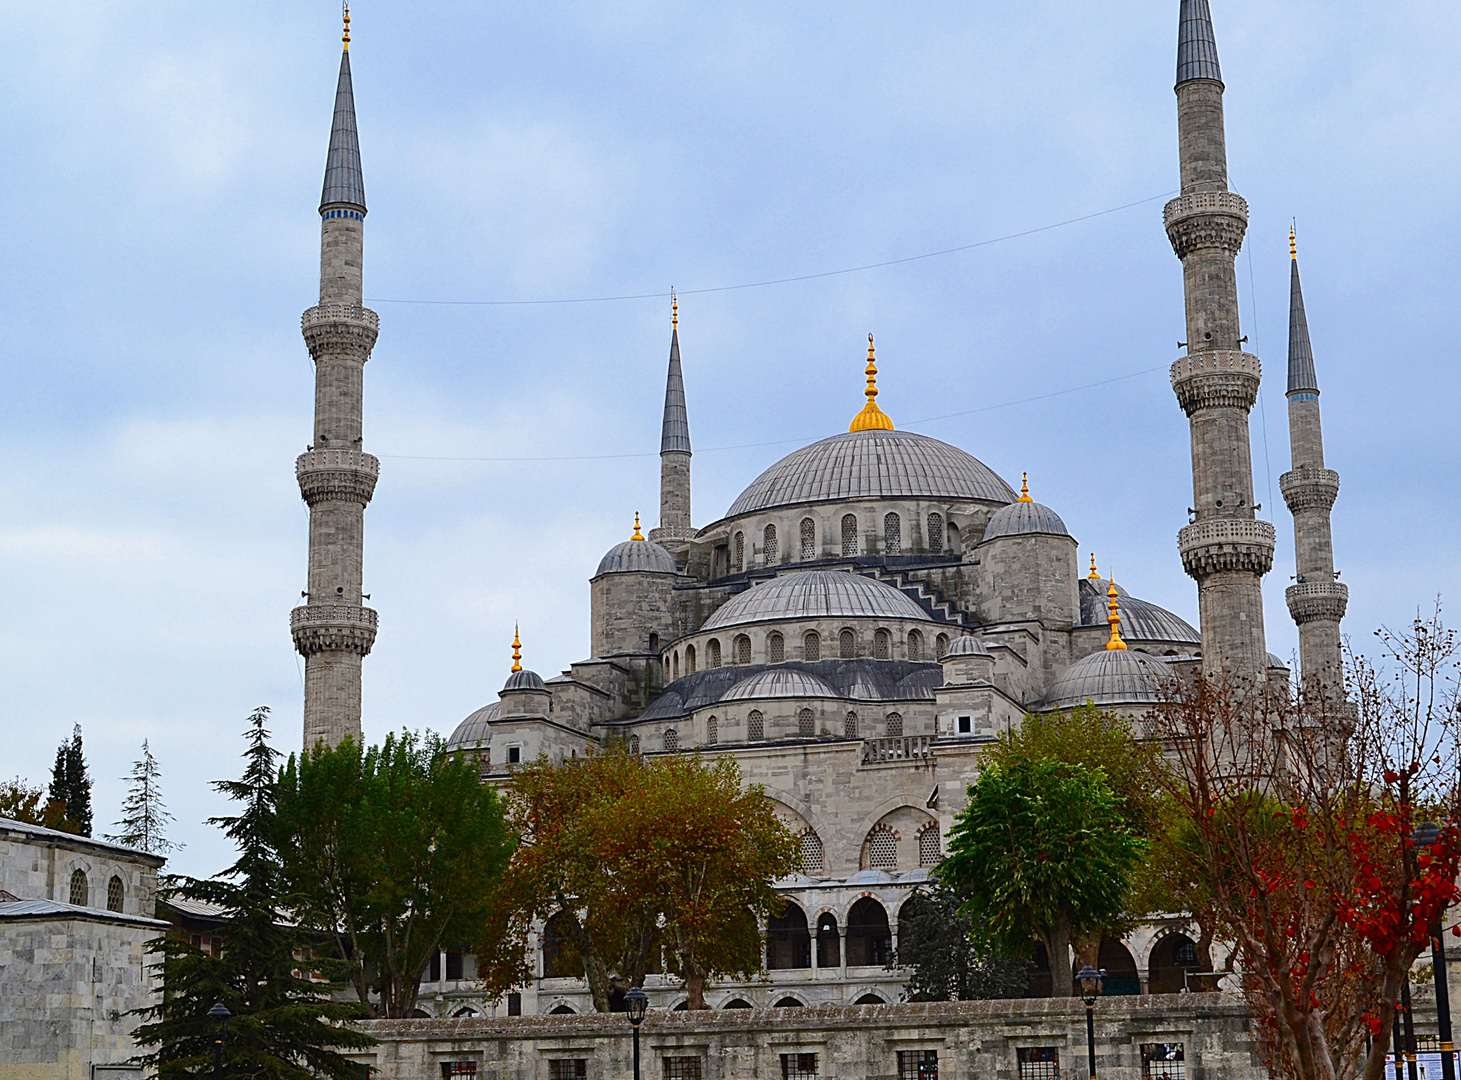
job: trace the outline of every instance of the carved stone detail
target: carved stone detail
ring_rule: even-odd
[[[1171,383],[1184,413],[1190,417],[1200,409],[1223,407],[1238,408],[1249,412],[1256,401],[1261,379],[1261,363],[1255,355],[1235,350],[1208,350],[1189,354],[1175,361],[1170,370]]]
[[[1199,581],[1215,573],[1225,571],[1243,571],[1263,576],[1271,569],[1275,545],[1275,530],[1271,523],[1260,520],[1232,519],[1213,519],[1188,525],[1179,532],[1179,548],[1185,571]]]
[[[1334,470],[1301,467],[1284,473],[1280,478],[1280,490],[1291,513],[1297,514],[1302,511],[1315,510],[1330,511],[1336,500],[1340,485],[1340,475]]]
[[[1179,259],[1184,259],[1193,252],[1204,249],[1219,249],[1234,258],[1241,249],[1248,222],[1248,205],[1242,197],[1230,192],[1208,192],[1181,196],[1169,202],[1163,211],[1167,234]]]
[[[379,319],[375,312],[362,306],[342,303],[329,303],[316,306],[305,311],[301,318],[301,329],[312,356],[316,358],[323,354],[337,354],[343,352],[354,352],[360,354],[362,362],[367,359],[378,337]]]
[[[379,461],[374,455],[356,451],[331,449],[309,451],[299,456],[296,465],[296,472],[302,498],[311,507],[321,502],[334,501],[354,502],[364,506],[369,503],[379,476]]]
[[[378,619],[376,611],[366,607],[344,604],[309,604],[294,608],[291,614],[291,629],[297,650],[305,657],[327,651],[355,652],[362,656],[368,655],[376,638]]]
[[[1347,609],[1348,587],[1337,582],[1303,582],[1288,587],[1286,591],[1286,601],[1292,617],[1298,626],[1317,621],[1325,621],[1337,624],[1342,620]]]

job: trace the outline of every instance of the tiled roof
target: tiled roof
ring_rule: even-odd
[[[701,631],[719,630],[762,622],[817,618],[883,618],[929,620],[929,615],[915,602],[897,589],[879,580],[843,571],[820,570],[792,573],[763,582],[736,596],[722,606],[703,624]]]

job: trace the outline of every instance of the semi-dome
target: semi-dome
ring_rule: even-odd
[[[547,688],[542,678],[536,673],[530,670],[522,669],[511,674],[503,687],[503,692],[520,691],[532,691],[547,692]]]
[[[490,739],[490,724],[499,718],[501,703],[495,702],[476,710],[463,720],[452,733],[445,745],[446,752],[477,748],[487,743]]]
[[[965,634],[954,640],[939,659],[941,660],[964,656],[985,656],[989,655],[988,649],[982,641],[971,635]]]
[[[757,585],[733,598],[717,610],[701,627],[703,632],[763,622],[824,618],[861,618],[930,620],[928,614],[904,593],[879,580],[848,572],[823,570],[799,572],[778,577]]]
[[[1053,681],[1045,697],[1044,709],[1064,709],[1077,707],[1089,702],[1097,706],[1122,706],[1155,704],[1159,700],[1162,685],[1171,675],[1162,663],[1140,652],[1123,649],[1102,650],[1075,662]]]
[[[1068,531],[1062,520],[1052,509],[1037,502],[1021,499],[998,510],[991,516],[983,535],[983,542],[1000,537],[1030,534],[1048,534],[1068,537]]]
[[[868,429],[833,436],[797,450],[771,466],[746,488],[726,513],[728,518],[800,504],[870,499],[926,498],[950,501],[1008,503],[1016,498],[1014,491],[990,469],[967,452],[935,439],[906,431]]]
[[[792,669],[773,669],[752,676],[738,683],[721,699],[725,701],[758,699],[817,698],[839,697],[837,691],[825,681],[809,673]]]
[[[632,539],[616,545],[605,554],[597,568],[594,577],[615,573],[643,572],[677,574],[678,570],[672,555],[664,548],[655,542],[643,539]]]

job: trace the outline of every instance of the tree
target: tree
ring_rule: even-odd
[[[1050,760],[1015,757],[1006,764],[988,766],[969,789],[969,802],[951,830],[948,854],[939,870],[940,878],[965,899],[962,909],[987,947],[1009,956],[1027,951],[1033,934],[1045,945],[1052,973],[1052,996],[1071,996],[1074,982],[1066,976],[1073,934],[1106,924],[1121,912],[1126,887],[1144,852],[1145,841],[1129,830],[1119,801],[1102,770]]]
[[[230,868],[212,880],[184,880],[177,894],[217,905],[223,910],[225,947],[220,955],[206,955],[184,938],[164,935],[148,946],[161,960],[163,994],[159,1003],[141,1011],[146,1020],[133,1035],[138,1046],[154,1048],[137,1060],[163,1079],[212,1076],[213,1022],[205,1015],[215,1002],[222,1002],[233,1015],[222,1026],[225,1074],[263,1080],[365,1080],[369,1070],[338,1052],[372,1046],[375,1040],[343,1023],[360,1015],[359,1006],[329,1000],[334,984],[317,978],[317,973],[328,974],[328,964],[311,957],[308,941],[282,918],[278,906],[282,869],[277,845],[275,782],[277,754],[268,744],[267,708],[260,708],[250,716],[244,772],[241,779],[215,782],[214,787],[241,806],[238,815],[209,819],[235,842],[240,856]]]
[[[386,1017],[407,1017],[415,1010],[422,976],[438,950],[471,944],[487,959],[495,952],[496,887],[513,848],[495,790],[480,784],[477,771],[467,760],[446,754],[439,738],[404,732],[364,751],[350,738],[333,748],[321,744],[288,762],[279,777],[279,848],[285,853],[283,874],[288,906],[303,925],[318,935],[345,970],[361,1004]]]
[[[148,741],[144,739],[141,758],[135,762],[129,776],[122,778],[130,785],[122,806],[122,817],[116,824],[119,832],[104,836],[106,840],[163,856],[184,846],[166,839],[163,830],[174,817],[166,811],[160,788],[160,770],[156,760],[151,753]]]
[[[999,956],[977,942],[968,915],[960,911],[961,897],[935,880],[929,887],[918,889],[902,909],[899,920],[899,946],[890,969],[903,969],[910,973],[904,996],[909,1001],[963,1001],[983,999],[1000,999],[1022,996],[1029,987],[1025,960]]]
[[[58,748],[48,794],[51,801],[62,803],[66,808],[66,817],[75,824],[78,834],[89,837],[92,833],[91,781],[84,756],[81,727],[76,724],[70,740],[63,741]]]
[[[77,834],[81,831],[79,827],[66,816],[66,804],[58,800],[48,799],[43,805],[42,800],[45,794],[42,789],[33,787],[18,775],[14,780],[0,782],[0,816],[39,826]]]

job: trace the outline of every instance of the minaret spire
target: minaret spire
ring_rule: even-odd
[[[291,627],[296,648],[305,658],[304,746],[309,749],[322,739],[332,746],[347,737],[361,737],[361,666],[376,637],[377,612],[362,605],[364,511],[373,494],[379,470],[378,459],[362,450],[363,369],[379,333],[377,315],[363,306],[363,225],[366,208],[349,58],[349,15],[346,7],[341,61],[321,202],[320,303],[303,314],[302,330],[316,368],[314,440],[296,462],[297,481],[311,513],[307,601],[291,613]]]
[[[650,539],[658,541],[686,541],[695,534],[691,522],[691,461],[692,455],[678,334],[678,301],[672,291],[672,330],[662,425],[660,526],[650,532]]]
[[[1190,420],[1194,495],[1191,522],[1178,535],[1184,569],[1198,582],[1205,676],[1239,687],[1259,685],[1268,668],[1260,581],[1272,566],[1274,535],[1272,524],[1255,518],[1248,415],[1257,399],[1261,376],[1260,360],[1243,349],[1234,262],[1248,225],[1247,201],[1228,190],[1223,107],[1224,90],[1208,0],[1181,0],[1177,76],[1181,194],[1164,208],[1166,231],[1184,270],[1187,355],[1172,365],[1171,380],[1181,407]]]
[[[1297,260],[1295,234],[1290,230],[1291,300],[1287,390],[1292,468],[1280,478],[1280,489],[1294,519],[1296,567],[1296,583],[1286,591],[1287,605],[1299,631],[1301,684],[1305,692],[1331,707],[1341,702],[1344,694],[1340,624],[1347,608],[1347,587],[1335,580],[1330,514],[1339,490],[1339,473],[1325,468],[1318,388]]]

